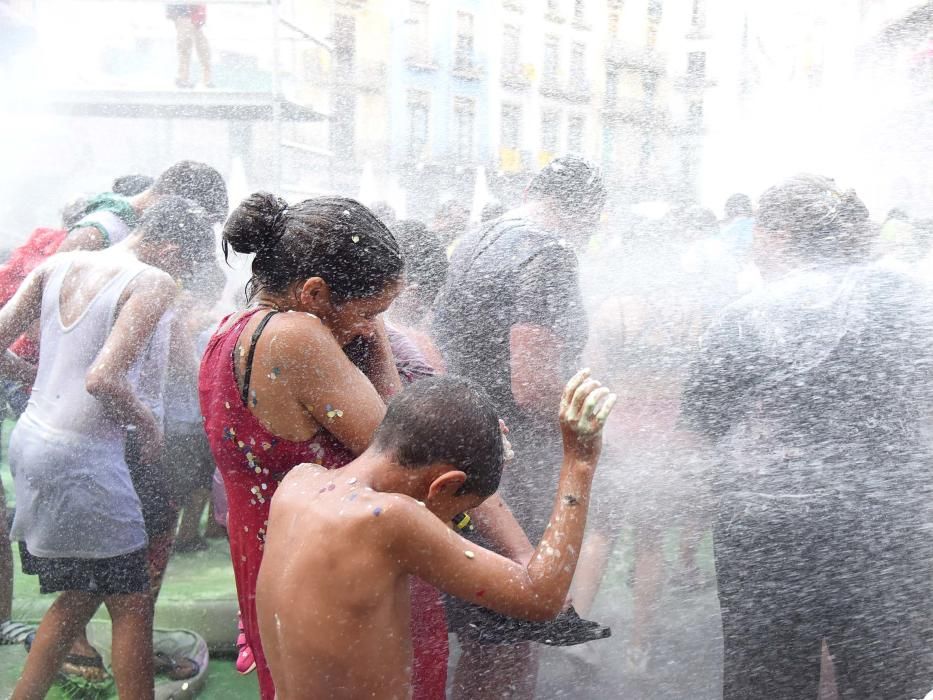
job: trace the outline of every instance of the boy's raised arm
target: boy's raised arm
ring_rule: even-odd
[[[406,509],[394,537],[394,555],[404,570],[459,598],[476,603],[510,616],[536,620],[548,619],[558,615],[563,605],[572,579],[584,533],[591,483],[601,448],[602,429],[615,402],[615,396],[590,377],[586,370],[577,374],[567,385],[561,403],[560,416],[564,442],[564,459],[555,503],[549,525],[529,564],[525,567],[473,544],[459,536],[427,510]]]

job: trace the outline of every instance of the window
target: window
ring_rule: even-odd
[[[559,137],[561,121],[561,115],[559,110],[553,109],[547,109],[542,111],[541,135],[541,149],[552,156],[559,151]]]
[[[654,103],[656,97],[657,91],[658,77],[656,73],[649,71],[643,72],[642,81],[643,97],[646,103]]]
[[[585,87],[586,76],[585,61],[586,46],[582,43],[574,43],[572,47],[570,69],[570,74],[571,84],[574,89],[581,89]]]
[[[334,91],[332,98],[332,107],[334,116],[330,128],[331,150],[335,153],[340,153],[342,157],[349,160],[353,158],[355,149],[355,131],[356,95],[352,87],[344,87]]]
[[[520,105],[512,104],[502,104],[501,144],[503,148],[517,149],[520,143],[521,123],[522,118]]]
[[[424,159],[427,155],[428,138],[429,134],[430,102],[430,94],[419,91],[409,91],[408,96],[409,128],[409,156],[413,159]]]
[[[355,61],[355,17],[338,13],[334,18],[333,49],[334,65],[337,76],[348,76],[352,74]]]
[[[687,77],[692,85],[700,85],[705,82],[706,74],[706,57],[705,52],[690,52],[688,56]]]
[[[455,55],[455,69],[460,70],[469,70],[473,65],[474,31],[474,16],[470,13],[462,12],[458,12],[456,28],[457,32]]]
[[[511,24],[504,26],[502,50],[502,73],[506,76],[510,76],[518,73],[520,61],[520,28]]]
[[[457,161],[461,163],[473,162],[473,145],[475,118],[475,105],[474,100],[465,98],[456,98],[454,102],[455,128],[455,156]]]
[[[407,22],[409,26],[408,48],[409,52],[409,60],[421,64],[429,64],[431,60],[430,45],[429,6],[427,0],[409,0],[409,16]]]
[[[568,119],[568,124],[567,149],[569,153],[581,154],[583,150],[585,119],[583,115],[571,115]]]
[[[606,77],[605,107],[608,109],[614,109],[617,105],[618,99],[619,77],[616,69],[612,68],[607,70]]]
[[[574,0],[574,18],[575,22],[579,23],[583,23],[585,20],[585,0]]]
[[[548,36],[545,41],[542,71],[542,79],[545,84],[555,85],[558,81],[559,61],[559,53],[560,51],[559,38],[555,36]]]

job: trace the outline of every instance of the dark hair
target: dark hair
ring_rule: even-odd
[[[150,176],[138,174],[131,174],[122,176],[115,179],[112,185],[112,191],[117,194],[128,197],[141,193],[153,185],[154,179]]]
[[[400,247],[405,264],[405,271],[408,282],[417,285],[417,298],[423,307],[430,308],[445,282],[449,265],[445,250],[437,235],[428,230],[424,223],[411,219],[399,221],[391,230]]]
[[[903,209],[895,207],[888,212],[885,220],[895,220],[908,221],[909,217],[907,213]]]
[[[869,216],[868,209],[853,190],[840,191],[831,178],[809,174],[800,174],[764,191],[759,201],[757,224],[766,231],[785,231],[790,237],[790,242],[801,255],[814,258],[854,259],[865,255],[871,241],[867,224]]]
[[[749,217],[753,216],[753,208],[751,200],[746,194],[737,193],[730,196],[726,201],[724,211],[726,218],[745,217]]]
[[[178,244],[185,259],[197,264],[214,260],[214,255],[216,243],[213,229],[207,214],[197,203],[177,196],[165,196],[160,198],[143,213],[136,231],[141,234],[144,240],[152,242],[168,242]]]
[[[226,217],[229,206],[226,184],[219,172],[207,164],[187,160],[176,163],[161,174],[152,186],[153,193],[161,196],[168,195],[176,195],[194,201],[204,209],[213,222],[221,222]]]
[[[250,299],[261,290],[282,294],[293,282],[320,276],[328,285],[336,302],[373,296],[401,278],[404,268],[403,259],[397,242],[385,224],[363,205],[352,199],[328,196],[309,199],[292,206],[273,194],[258,192],[249,196],[231,214],[223,230],[223,249],[226,258],[229,246],[238,253],[255,253],[247,294]]]
[[[554,160],[534,176],[526,191],[529,199],[550,201],[566,216],[582,215],[595,216],[601,212],[607,199],[607,193],[599,167],[582,158],[574,156],[563,156]]]
[[[62,228],[69,231],[86,215],[88,206],[88,199],[85,197],[80,197],[64,205],[62,209],[61,214]]]
[[[447,375],[422,379],[395,396],[388,404],[386,414],[373,439],[374,448],[385,454],[391,454],[400,466],[416,468],[438,463],[447,463],[466,474],[467,478],[457,495],[475,495],[487,498],[498,489],[504,460],[504,448],[497,414],[489,397],[479,386],[463,378]]]

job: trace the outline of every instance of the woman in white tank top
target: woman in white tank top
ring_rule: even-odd
[[[26,279],[14,298],[0,310],[0,347],[6,347],[37,319],[41,328],[40,360],[32,397],[11,438],[10,461],[14,476],[17,506],[11,537],[20,541],[25,570],[39,576],[42,593],[61,593],[41,623],[13,698],[44,696],[73,639],[103,600],[113,620],[113,668],[119,697],[142,698],[152,697],[151,607],[146,559],[146,536],[141,509],[124,456],[128,440],[146,463],[156,464],[162,447],[162,396],[168,345],[169,312],[177,291],[176,281],[213,256],[214,238],[207,218],[186,199],[165,197],[147,211],[138,228],[126,241],[103,252],[62,254],[49,259]]]

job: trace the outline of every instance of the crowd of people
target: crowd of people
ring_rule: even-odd
[[[152,698],[155,673],[188,679],[200,672],[196,660],[153,650],[153,610],[171,554],[203,548],[202,517],[228,538],[240,619],[236,670],[258,675],[260,697],[534,698],[543,645],[573,648],[581,658],[610,631],[590,618],[612,555],[623,539],[630,548],[634,614],[620,663],[635,675],[660,662],[652,645],[663,587],[718,588],[723,630],[723,697],[816,698],[828,649],[840,698],[921,698],[933,687],[933,381],[933,296],[928,286],[929,226],[895,210],[876,225],[858,196],[825,177],[803,174],[778,183],[759,197],[730,196],[722,218],[694,204],[677,205],[659,219],[616,219],[598,166],[566,155],[537,172],[514,208],[490,204],[475,224],[457,202],[445,203],[432,223],[397,219],[389,207],[331,195],[293,203],[260,191],[230,208],[222,175],[206,164],[182,160],[156,177],[120,176],[110,191],[64,206],[62,226],[37,229],[0,269],[0,371],[8,409],[18,418],[8,446],[16,510],[0,524],[0,638],[30,650],[13,698],[41,698],[63,673],[98,681],[112,673],[120,698]],[[43,593],[58,595],[37,628],[12,620],[13,543]],[[84,629],[102,603],[112,619],[112,665],[108,672]],[[230,298],[222,260],[232,253],[252,256],[245,299]],[[665,535],[679,534],[675,571],[666,573]],[[712,531],[716,573],[701,565],[703,542]],[[449,634],[455,634],[460,654],[448,680]]]

